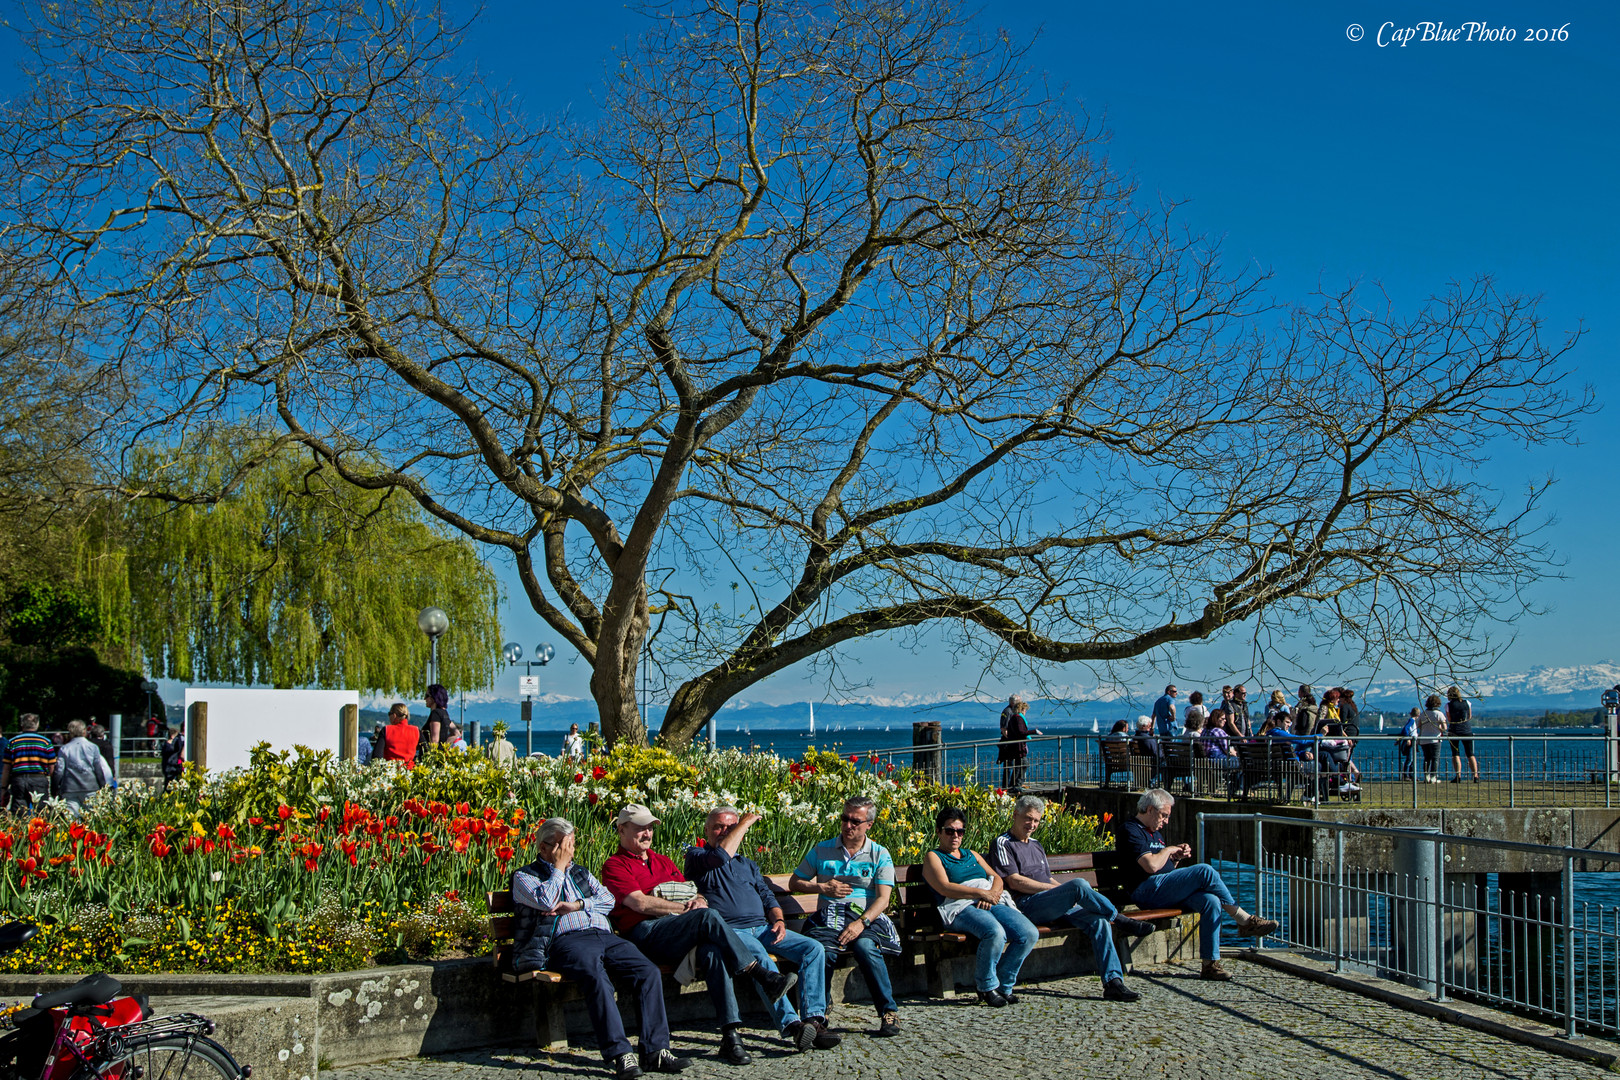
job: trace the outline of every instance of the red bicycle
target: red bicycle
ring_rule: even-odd
[[[0,1038],[0,1080],[248,1080],[252,1069],[238,1064],[226,1049],[209,1038],[216,1026],[204,1016],[188,1013],[151,1017],[144,996],[125,996],[120,982],[108,974],[93,974],[70,986],[0,1010],[0,1028],[10,1028]],[[0,955],[26,945],[38,928],[18,921],[0,926]]]

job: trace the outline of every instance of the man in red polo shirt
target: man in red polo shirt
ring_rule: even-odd
[[[796,982],[798,976],[771,971],[758,962],[738,936],[685,878],[672,860],[652,849],[654,830],[659,821],[645,805],[629,804],[614,819],[620,842],[619,850],[605,861],[600,879],[618,901],[609,917],[617,932],[635,944],[650,960],[661,965],[677,965],[694,947],[716,950],[728,976],[746,975],[754,980],[772,1003],[783,996]],[[719,1056],[729,1064],[746,1065],[750,1059],[737,1036],[739,1025],[728,1025],[724,1031]],[[711,983],[707,986],[718,1016],[724,1016],[724,990]]]

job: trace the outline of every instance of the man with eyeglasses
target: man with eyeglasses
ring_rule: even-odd
[[[1032,836],[1044,819],[1045,801],[1030,794],[1015,801],[1010,829],[995,840],[985,858],[1001,878],[1021,912],[1036,925],[1070,925],[1088,931],[1095,961],[1103,982],[1104,1000],[1134,1003],[1141,995],[1129,989],[1123,980],[1123,968],[1113,941],[1112,929],[1138,938],[1154,931],[1153,924],[1122,915],[1113,904],[1078,876],[1060,884],[1053,877],[1044,847]]]
[[[637,946],[655,964],[677,966],[692,949],[713,948],[721,975],[705,982],[718,1017],[726,1024],[728,997],[735,1013],[735,1003],[729,979],[742,974],[754,979],[769,1002],[777,1002],[798,979],[770,969],[750,952],[746,944],[676,867],[671,859],[651,849],[657,819],[645,805],[627,804],[614,819],[621,847],[603,863],[602,882],[617,900],[609,916],[618,932]],[[730,1064],[747,1064],[750,1059],[737,1036],[740,1023],[723,1028],[720,1058]]]
[[[883,943],[896,935],[883,913],[889,904],[895,883],[894,862],[888,850],[868,836],[877,811],[873,799],[860,795],[845,802],[841,819],[840,835],[813,845],[790,877],[791,891],[819,894],[817,922],[837,932],[836,947],[850,950],[869,987],[880,1018],[879,1036],[890,1037],[900,1034],[898,1007],[883,954]]]
[[[1278,930],[1278,922],[1254,916],[1238,906],[1217,872],[1207,863],[1178,868],[1175,864],[1193,857],[1190,844],[1166,845],[1161,831],[1171,816],[1174,799],[1166,789],[1149,789],[1139,799],[1137,816],[1121,823],[1116,836],[1116,850],[1127,856],[1122,869],[1126,890],[1134,902],[1146,908],[1161,907],[1198,911],[1203,980],[1225,981],[1232,977],[1219,962],[1219,938],[1223,912],[1234,920],[1237,933],[1261,938]]]
[[[787,995],[767,1003],[782,1035],[801,1053],[814,1049],[833,1049],[842,1038],[828,1029],[824,948],[816,939],[788,930],[781,905],[756,863],[740,852],[747,832],[761,817],[754,813],[743,814],[735,807],[723,805],[712,810],[705,819],[703,841],[686,849],[685,872],[713,911],[717,911],[761,965],[776,971],[772,953],[796,964],[805,977],[798,982],[804,1020]],[[709,987],[721,986],[725,1000],[720,1008],[723,1031],[742,1027],[737,1002],[716,950],[705,946],[697,954]],[[747,1056],[738,1043],[735,1055],[720,1054],[727,1061]]]

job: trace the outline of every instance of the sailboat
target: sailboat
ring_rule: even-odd
[[[1091,733],[1096,734],[1100,732],[1099,721],[1094,717]]]
[[[886,732],[890,731],[890,726],[886,724],[884,730]]]
[[[808,733],[813,736],[815,733],[815,720],[813,702],[809,703],[809,728]]]

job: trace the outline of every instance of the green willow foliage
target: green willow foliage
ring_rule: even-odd
[[[222,472],[229,462],[242,460],[244,435],[232,447],[200,440],[177,451],[148,452],[136,464],[135,474],[146,496],[129,500],[101,543],[89,545],[82,563],[97,592],[111,632],[152,675],[197,681],[295,686],[316,685],[419,696],[430,646],[415,624],[419,609],[435,604],[450,614],[451,628],[439,642],[441,682],[454,690],[490,686],[499,666],[498,582],[469,541],[448,536],[406,497],[351,488],[292,452],[278,453],[234,484]],[[216,501],[176,501],[166,495],[224,490]]]

